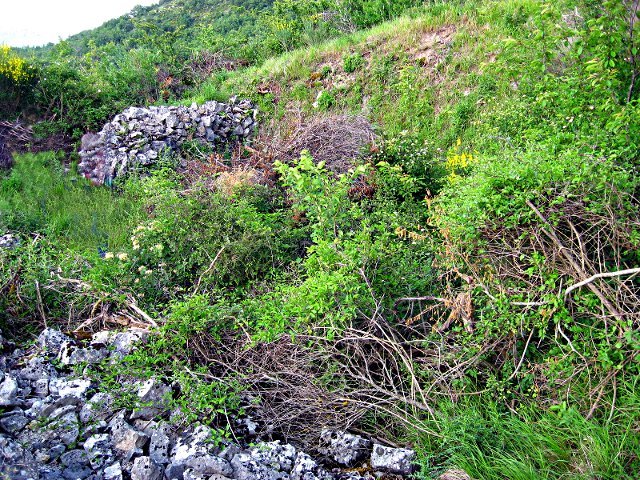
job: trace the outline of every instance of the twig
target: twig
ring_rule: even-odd
[[[128,307],[145,320],[154,328],[157,328],[157,324],[151,317],[138,307],[133,299],[127,304]]]
[[[517,374],[521,367],[524,360],[531,340],[534,332],[533,328],[528,337],[525,345],[523,351],[522,355],[518,364],[513,372],[508,378],[506,381],[507,382],[514,378]]]
[[[226,247],[227,246],[223,245],[218,252],[214,258],[205,272],[202,273],[198,279],[194,290],[194,294],[197,294],[198,291],[201,283],[204,276],[210,272],[213,268],[219,257],[222,253]]]
[[[442,303],[446,303],[450,302],[446,299],[440,297],[430,296],[425,296],[421,297],[406,297],[400,298],[396,300],[394,306],[398,306],[396,305],[403,302],[430,301],[436,301]]]
[[[640,273],[640,268],[633,268],[629,269],[611,272],[604,272],[592,275],[592,276],[584,280],[569,287],[565,290],[564,297],[568,296],[572,291],[582,287],[592,282],[597,279],[602,278],[609,278],[628,275],[634,275]]]
[[[572,267],[581,278],[584,279],[588,276],[581,267],[567,248],[563,244],[556,234],[553,227],[542,214],[538,209],[530,200],[526,200],[527,205],[529,206],[540,219],[547,228],[548,229],[542,229],[553,242],[555,242],[561,253],[569,262]],[[623,316],[598,288],[592,283],[586,283],[589,289],[599,298],[603,305],[617,320],[624,320]]]
[[[43,306],[43,302],[40,290],[40,286],[38,280],[35,281],[35,282],[37,298],[37,307],[40,314],[44,323],[45,328],[48,328],[47,321]]]

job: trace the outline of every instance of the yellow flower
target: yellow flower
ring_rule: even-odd
[[[128,257],[127,253],[121,252],[117,254],[117,258],[122,261],[124,261],[128,259]]]
[[[114,257],[114,253],[112,252],[106,252],[104,256],[105,261],[106,260],[113,259]]]

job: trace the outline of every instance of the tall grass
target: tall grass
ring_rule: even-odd
[[[563,405],[556,409],[544,411],[528,408],[516,413],[502,410],[494,403],[474,399],[454,403],[442,402],[435,428],[442,437],[421,438],[418,442],[424,463],[422,478],[428,478],[446,468],[462,468],[473,478],[486,480],[595,479],[637,479],[640,471],[640,436],[638,430],[640,415],[636,407],[640,399],[633,385],[629,385],[626,392],[619,398],[620,412],[609,419],[587,419],[573,408]]]
[[[64,168],[56,154],[49,152],[38,154],[26,154],[17,157],[14,167],[10,173],[0,180],[0,230],[27,232],[43,234],[55,239],[60,245],[82,251],[103,249],[114,249],[127,242],[131,223],[137,216],[139,212],[138,204],[132,194],[117,194],[110,189],[93,187],[85,180],[71,173],[65,173]]]

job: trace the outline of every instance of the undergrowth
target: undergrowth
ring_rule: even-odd
[[[151,326],[156,334],[118,368],[102,372],[105,382],[115,386],[129,375],[160,376],[180,387],[179,405],[215,423],[222,436],[234,435],[228,417],[247,410],[275,427],[271,435],[313,444],[318,425],[361,429],[394,442],[408,442],[420,452],[421,478],[432,478],[450,467],[462,468],[475,478],[635,478],[640,468],[638,377],[639,316],[638,111],[636,23],[629,23],[629,2],[498,0],[490,2],[432,2],[396,19],[233,71],[220,70],[182,101],[224,99],[232,93],[251,97],[261,108],[263,130],[248,151],[236,154],[225,172],[202,169],[198,177],[164,168],[120,182],[112,190],[92,187],[62,170],[53,154],[18,156],[14,170],[0,179],[0,227],[20,238],[19,247],[0,250],[0,322],[16,336],[35,332],[46,323],[89,330],[126,324]],[[367,145],[356,142],[361,154],[333,168],[305,151],[306,126],[364,115]],[[255,398],[259,407],[243,403],[243,393]]]

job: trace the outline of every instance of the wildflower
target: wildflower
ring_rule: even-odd
[[[154,246],[155,250],[160,251],[164,250],[163,249],[163,245],[161,244],[157,244]]]
[[[144,275],[146,275],[147,276],[152,274],[153,272],[153,270],[152,269],[148,269],[144,271]]]
[[[114,253],[112,252],[106,252],[104,256],[104,259],[109,260],[114,258]]]
[[[128,257],[127,253],[121,252],[117,254],[117,258],[122,261],[124,261],[128,259]]]

